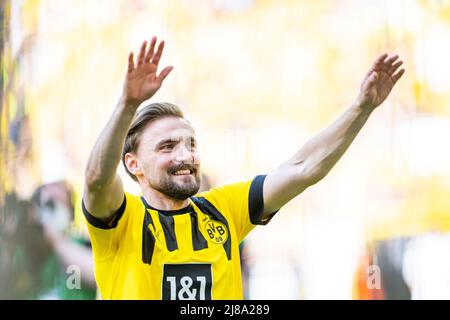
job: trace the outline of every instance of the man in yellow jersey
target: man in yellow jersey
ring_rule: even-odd
[[[332,125],[305,144],[293,157],[267,175],[258,175],[254,179],[214,188],[198,194],[201,174],[194,130],[178,107],[169,103],[154,103],[137,110],[140,104],[154,95],[173,68],[169,66],[157,72],[164,45],[163,41],[156,47],[156,40],[154,36],[149,45],[144,41],[135,62],[130,52],[122,96],[91,152],[85,172],[85,185],[82,204],[92,242],[96,279],[103,299],[239,299],[243,297],[239,256],[239,244],[255,226],[267,224],[276,212],[290,200],[326,176],[354,139],[374,109],[384,101],[404,71],[398,69],[402,63],[397,56],[380,55],[363,80],[358,98]],[[120,178],[116,171],[121,160],[128,173],[141,187],[142,195],[136,196],[125,192]]]

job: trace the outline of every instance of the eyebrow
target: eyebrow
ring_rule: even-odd
[[[158,148],[167,143],[172,143],[176,142],[177,143],[181,141],[183,139],[181,138],[176,139],[168,138],[162,140],[156,144],[155,148]],[[194,136],[190,137],[190,140],[194,141],[196,144],[196,140]]]
[[[168,143],[179,142],[180,140],[181,139],[177,139],[167,138],[169,139],[164,139],[156,144],[156,148],[160,147],[165,144]]]

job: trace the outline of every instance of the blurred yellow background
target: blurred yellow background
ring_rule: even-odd
[[[14,190],[22,198],[28,198],[39,184],[65,179],[75,186],[78,202],[82,191],[83,170],[90,150],[118,100],[126,68],[128,51],[137,51],[141,42],[155,35],[167,42],[161,64],[176,67],[152,101],[172,101],[184,109],[197,131],[203,169],[215,185],[252,178],[256,174],[268,173],[286,160],[310,138],[328,125],[351,104],[358,92],[360,83],[374,59],[382,52],[398,53],[407,71],[388,99],[374,114],[344,157],[326,178],[289,203],[267,227],[257,228],[248,238],[250,277],[249,298],[352,298],[354,273],[360,253],[371,241],[420,235],[432,232],[447,233],[450,228],[450,1],[424,0],[343,0],[335,1],[277,0],[147,0],[8,0],[2,2],[3,33],[1,67],[2,80],[0,194]],[[126,188],[134,193],[140,190],[120,169]],[[85,226],[78,205],[76,213],[77,229]]]

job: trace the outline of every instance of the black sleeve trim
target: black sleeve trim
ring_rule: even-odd
[[[257,175],[253,180],[250,187],[249,194],[249,214],[251,223],[255,225],[266,225],[273,217],[278,211],[278,210],[272,213],[267,217],[263,221],[262,218],[264,211],[263,186],[266,175]]]
[[[95,227],[102,229],[112,229],[117,227],[118,222],[121,218],[125,210],[126,206],[126,197],[124,194],[124,198],[122,203],[120,207],[112,216],[111,222],[107,223],[89,213],[85,206],[84,201],[82,201],[82,209],[85,217],[90,224]]]

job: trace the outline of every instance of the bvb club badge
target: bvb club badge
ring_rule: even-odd
[[[204,232],[205,230],[207,240],[215,244],[221,244],[225,243],[228,238],[228,231],[226,227],[223,223],[216,221],[212,220],[208,220],[204,225]]]

